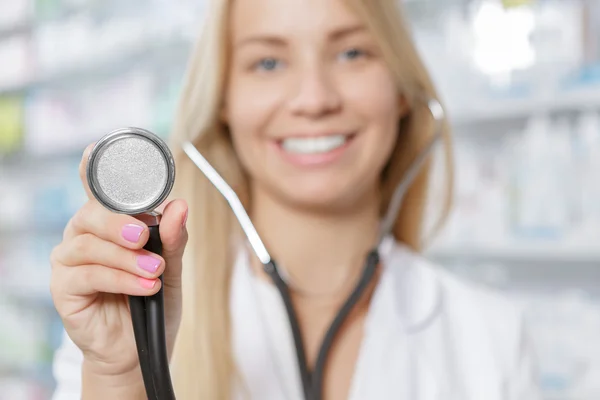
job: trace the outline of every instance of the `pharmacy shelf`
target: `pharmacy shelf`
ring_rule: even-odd
[[[63,151],[59,151],[47,153],[36,153],[20,150],[5,154],[0,154],[0,167],[16,167],[20,168],[29,167],[47,167],[49,164],[54,165],[58,162],[63,161],[68,161],[68,162],[81,159],[85,148],[79,148],[77,149],[67,149]]]
[[[464,126],[480,124],[494,124],[498,122],[509,120],[521,120],[537,114],[553,114],[563,112],[586,110],[590,109],[600,111],[600,85],[579,90],[561,93],[545,98],[527,98],[506,100],[473,102],[471,106],[455,110],[449,109],[449,116],[452,123],[456,126]]]
[[[13,238],[26,237],[33,236],[45,238],[61,238],[65,227],[63,226],[56,225],[54,226],[30,226],[25,228],[23,227],[0,227],[0,242],[4,239]]]
[[[90,62],[83,62],[75,67],[41,76],[24,83],[6,87],[0,87],[0,97],[5,96],[18,95],[28,91],[53,87],[76,86],[110,77],[139,68],[146,68],[155,69],[160,67],[185,66],[189,53],[191,42],[183,38],[172,38],[142,44],[106,60],[94,60]]]
[[[61,22],[82,14],[90,14],[98,17],[109,13],[114,13],[114,10],[124,9],[126,7],[131,10],[141,6],[142,2],[138,0],[134,1],[123,2],[118,0],[90,0],[83,2],[78,2],[82,4],[65,5],[53,12],[53,15],[40,17],[35,15],[30,16],[23,20],[10,25],[0,26],[0,40],[11,36],[29,34],[41,26],[51,23]]]
[[[49,283],[45,285],[40,284],[39,282],[35,284],[29,284],[24,280],[16,282],[3,282],[0,286],[2,293],[18,302],[25,303],[32,306],[40,306],[53,308],[53,304],[49,287]],[[47,268],[51,268],[49,264]]]
[[[0,40],[2,40],[9,37],[28,34],[32,32],[38,27],[47,23],[63,20],[78,14],[84,11],[90,11],[92,7],[88,5],[86,6],[74,6],[66,7],[56,13],[54,17],[48,19],[36,20],[35,17],[30,17],[26,20],[20,21],[12,25],[4,26],[0,26]]]
[[[546,244],[526,245],[511,244],[499,246],[485,245],[439,246],[431,248],[426,254],[434,259],[449,260],[474,261],[485,261],[511,263],[515,262],[533,265],[556,264],[566,264],[570,265],[587,264],[595,264],[600,265],[600,247],[564,245],[549,243]]]
[[[18,365],[10,365],[3,362],[0,365],[0,377],[8,377],[12,376],[31,379],[35,377],[39,377],[42,368],[34,366]]]

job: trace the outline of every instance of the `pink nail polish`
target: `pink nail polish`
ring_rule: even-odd
[[[122,229],[122,235],[124,239],[128,241],[133,243],[137,243],[139,240],[143,232],[144,228],[138,225],[132,224],[127,224],[129,225],[125,225]]]
[[[156,280],[151,280],[143,278],[138,278],[139,281],[141,286],[146,289],[153,289],[156,284]]]
[[[151,256],[143,255],[141,255],[137,257],[137,263],[140,268],[150,273],[155,273],[160,265],[162,261],[158,259]]]

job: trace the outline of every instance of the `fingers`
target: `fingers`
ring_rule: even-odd
[[[163,254],[166,258],[181,257],[188,240],[187,231],[185,226],[187,218],[188,210],[187,203],[183,200],[173,200],[166,205],[163,210],[163,214],[160,225],[160,234],[163,247]]]
[[[148,279],[120,270],[92,264],[93,265],[85,265],[73,268],[62,266],[56,267],[61,269],[60,273],[53,274],[53,279],[51,283],[51,289],[53,297],[69,295],[74,296],[80,296],[91,295],[97,293],[104,293],[121,294],[139,296],[148,296],[157,293],[161,287],[161,283],[160,279]]]
[[[78,266],[95,264],[121,270],[131,274],[150,279],[156,279],[163,273],[165,266],[164,258],[145,250],[130,250],[111,242],[102,239],[90,233],[75,236],[72,240],[60,244],[53,250],[53,258],[59,263],[64,266],[77,268]]]
[[[65,240],[71,239],[78,235],[90,233],[102,239],[122,246],[131,249],[140,249],[146,244],[149,234],[148,227],[142,222],[132,216],[114,213],[106,209],[96,201],[90,200],[77,212],[69,222],[65,231]]]

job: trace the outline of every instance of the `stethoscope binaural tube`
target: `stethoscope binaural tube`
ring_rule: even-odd
[[[341,326],[374,277],[380,260],[377,249],[372,250],[367,257],[361,278],[348,298],[338,312],[327,332],[320,348],[314,370],[310,371],[307,364],[303,341],[297,316],[292,303],[290,290],[275,261],[271,258],[236,193],[201,154],[191,142],[185,142],[181,145],[187,155],[224,197],[228,202],[240,224],[254,252],[263,265],[264,270],[273,282],[280,294],[287,312],[295,344],[303,392],[306,400],[321,400],[323,393],[324,370],[327,357],[334,340]],[[382,220],[378,242],[378,246],[391,231],[396,220],[405,194],[433,151],[434,147],[443,138],[442,123],[445,116],[443,108],[436,99],[429,99],[425,102],[437,125],[434,134],[423,150],[417,156],[406,173],[404,178],[396,188],[392,196],[387,212]]]
[[[149,239],[143,249],[162,256],[162,244],[159,231],[161,214],[153,210],[167,198],[173,186],[175,177],[175,165],[170,151],[166,145],[158,136],[139,128],[125,128],[109,133],[98,141],[90,153],[87,168],[87,179],[91,192],[100,203],[113,212],[132,215],[146,224],[149,229]],[[164,306],[164,293],[162,285],[160,290],[152,296],[128,296],[133,329],[144,385],[148,399],[155,400],[176,400],[171,380],[166,344]]]
[[[175,165],[171,153],[166,145],[158,136],[139,128],[126,128],[109,133],[96,144],[88,159],[87,178],[90,189],[98,201],[111,211],[132,215],[144,222],[149,228],[150,238],[143,249],[162,255],[162,245],[159,232],[161,214],[153,210],[168,197],[173,186],[175,177]],[[290,290],[276,263],[270,256],[237,195],[191,143],[185,142],[181,145],[188,156],[227,200],[247,237],[253,250],[282,297],[288,316],[294,339],[305,400],[322,400],[324,371],[329,351],[341,326],[374,277],[380,260],[377,249],[372,250],[367,257],[361,277],[354,289],[335,317],[324,338],[313,371],[309,370],[297,316],[292,303]],[[133,328],[144,385],[149,400],[176,400],[171,380],[166,344],[163,287],[157,294],[148,297],[128,296]],[[436,132],[428,144],[417,157],[396,189],[381,225],[379,244],[392,229],[406,192],[431,153],[435,145],[442,137],[441,122],[444,117],[443,108],[437,100],[431,99],[426,103],[438,125]]]
[[[87,178],[91,192],[100,203],[113,212],[132,215],[144,222],[149,228],[150,237],[144,248],[161,256],[162,246],[159,231],[161,214],[153,210],[168,197],[175,181],[175,166],[171,152],[166,145],[158,136],[139,128],[125,128],[110,133],[97,142],[88,159]],[[318,400],[322,399],[325,363],[330,349],[341,326],[374,277],[380,260],[377,249],[372,250],[367,257],[361,278],[348,298],[338,312],[326,334],[318,354],[314,370],[310,371],[307,364],[303,341],[297,316],[292,303],[290,288],[283,277],[277,264],[270,256],[239,199],[232,189],[191,143],[185,142],[181,145],[188,156],[227,200],[247,237],[253,250],[282,297],[288,316],[294,339],[305,400]],[[152,400],[175,400],[171,379],[166,344],[163,287],[157,294],[148,297],[128,296],[135,340],[144,384],[148,398]],[[404,195],[431,153],[435,145],[442,137],[441,122],[444,117],[443,108],[437,100],[432,99],[427,102],[429,109],[439,126],[428,144],[417,157],[394,192],[387,212],[382,221],[379,242],[390,232],[397,217]]]

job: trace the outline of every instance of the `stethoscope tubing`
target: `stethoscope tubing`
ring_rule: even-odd
[[[227,200],[247,237],[252,249],[263,265],[264,270],[273,282],[281,296],[286,309],[295,345],[303,392],[306,400],[322,400],[324,376],[327,357],[335,338],[351,311],[362,296],[375,276],[379,262],[379,254],[377,248],[369,253],[360,279],[332,322],[323,340],[312,373],[307,364],[304,344],[297,315],[293,305],[290,289],[282,277],[276,262],[272,259],[235,192],[190,142],[185,142],[181,145],[187,155]],[[163,286],[156,295],[145,297],[129,296],[132,322],[144,384],[149,400],[175,400],[168,361],[165,331]],[[417,157],[394,192],[387,212],[382,221],[378,246],[392,229],[406,192],[431,153],[435,145],[442,138],[442,128],[438,125],[436,133]],[[151,235],[145,249],[158,254],[162,253],[158,224],[149,227]],[[444,117],[444,112],[440,103],[433,98],[426,103],[432,115],[439,125]]]
[[[143,381],[148,399],[153,400],[175,400],[175,396],[170,373],[166,342],[164,308],[164,291],[162,285],[160,290],[152,296],[129,296],[129,302],[133,328]],[[144,249],[162,256],[162,243],[160,239],[159,224],[149,226],[149,239]],[[159,278],[163,284],[163,275]]]
[[[282,278],[274,261],[268,264],[264,269],[271,279],[282,297],[288,316],[293,336],[305,400],[321,400],[323,391],[323,381],[326,359],[335,338],[339,332],[343,324],[356,304],[360,299],[375,275],[379,260],[378,250],[369,253],[361,278],[348,298],[337,313],[334,320],[328,329],[321,345],[312,374],[307,364],[305,348],[296,311],[293,306],[291,295],[288,285]]]

